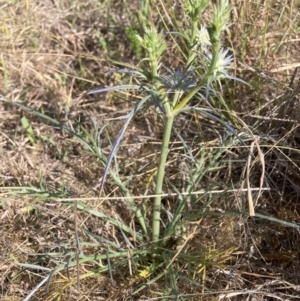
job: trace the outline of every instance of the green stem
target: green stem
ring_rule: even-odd
[[[188,67],[195,58],[196,56],[197,55],[195,50],[193,50],[193,47],[195,43],[197,30],[198,28],[198,19],[192,21],[192,30],[189,44],[189,51],[187,65]]]
[[[152,78],[155,79],[158,75],[158,69],[157,71],[158,67],[157,61],[154,57],[154,59],[151,59],[151,70]]]
[[[153,218],[152,231],[153,229],[152,237],[152,241],[157,244],[160,234],[160,225],[161,203],[161,197],[164,178],[166,162],[169,148],[170,138],[172,130],[173,120],[174,122],[174,116],[166,115],[166,123],[164,129],[163,142],[161,147],[161,151],[156,182],[156,188],[155,192],[156,196],[154,200],[153,214]]]
[[[212,58],[208,72],[206,74],[202,79],[199,84],[192,89],[177,105],[173,111],[173,114],[176,115],[181,112],[182,109],[186,106],[189,101],[202,87],[207,85],[207,84],[213,80],[213,77],[214,71],[216,67],[217,59],[219,54],[220,48],[221,47],[220,42],[216,42],[213,46]]]

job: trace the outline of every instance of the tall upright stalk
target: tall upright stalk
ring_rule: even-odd
[[[152,238],[152,242],[157,243],[159,239],[160,233],[160,225],[161,203],[161,197],[164,177],[165,171],[166,162],[169,149],[169,146],[172,129],[174,119],[173,115],[166,117],[166,122],[164,128],[163,140],[161,148],[160,158],[157,175],[155,192],[156,196],[154,200],[153,214],[153,218],[152,231],[153,229]]]

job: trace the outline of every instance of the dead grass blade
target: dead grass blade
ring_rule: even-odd
[[[263,189],[263,185],[265,176],[265,164],[264,155],[262,151],[258,142],[258,138],[254,136],[254,135],[246,123],[241,119],[234,113],[233,114],[240,122],[246,129],[248,133],[249,133],[253,140],[251,144],[250,151],[248,156],[247,167],[246,165],[247,171],[246,179],[247,183],[248,195],[249,212],[249,216],[255,216],[255,211],[254,209],[261,195]],[[250,179],[251,161],[253,154],[254,145],[256,145],[257,150],[258,152],[259,160],[261,164],[262,168],[260,179],[260,184],[258,194],[254,203],[253,200],[250,187]],[[252,165],[256,163],[258,159],[255,159]]]

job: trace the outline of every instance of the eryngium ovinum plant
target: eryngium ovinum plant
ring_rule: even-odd
[[[180,32],[172,31],[158,33],[154,26],[146,29],[143,35],[137,35],[136,39],[147,55],[140,63],[141,68],[118,70],[133,75],[136,84],[127,84],[106,88],[91,90],[89,94],[109,91],[128,90],[137,90],[144,95],[128,116],[125,123],[114,144],[102,179],[101,188],[102,189],[107,175],[110,169],[110,164],[120,143],[122,137],[132,117],[142,108],[150,105],[154,105],[163,122],[164,128],[163,138],[157,170],[155,196],[153,206],[152,223],[147,223],[141,212],[132,201],[131,205],[143,230],[144,234],[153,245],[152,255],[157,257],[166,245],[167,238],[174,235],[186,202],[184,196],[179,206],[169,222],[165,227],[165,232],[161,234],[161,206],[164,178],[171,134],[174,120],[178,115],[191,111],[198,112],[226,127],[228,131],[234,132],[228,124],[218,116],[213,106],[208,99],[211,94],[219,95],[215,88],[220,86],[220,81],[227,78],[236,79],[228,74],[233,58],[222,46],[221,39],[222,34],[228,26],[231,7],[227,0],[220,0],[219,4],[214,6],[207,28],[201,21],[201,17],[209,4],[209,0],[183,0],[183,6],[184,12],[187,17],[188,25],[182,27]],[[165,38],[166,35],[180,39],[186,47],[187,51],[181,51],[185,65],[177,71],[167,68],[161,64],[162,59],[168,48]],[[190,105],[190,101],[196,97],[200,98],[207,104],[205,108]],[[152,224],[149,230],[148,224]]]

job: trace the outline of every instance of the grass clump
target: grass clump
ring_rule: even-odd
[[[267,42],[272,27],[294,19],[295,3],[279,8],[273,0],[266,4],[228,1],[184,0],[179,6],[159,1],[123,2],[113,1],[81,3],[46,3],[45,7],[28,3],[17,5],[24,13],[13,23],[14,9],[1,11],[7,24],[1,29],[9,42],[5,49],[22,54],[23,61],[4,52],[2,62],[1,110],[8,113],[2,121],[1,151],[1,239],[4,274],[0,277],[2,295],[20,300],[83,300],[87,299],[120,300],[216,300],[264,296],[297,300],[298,236],[298,164],[299,160],[297,114],[298,73],[286,74],[287,86],[282,74],[271,75],[275,63],[271,59],[294,33],[291,28],[275,41]],[[257,23],[253,21],[258,11],[265,12],[264,34],[258,34]],[[264,47],[256,53],[258,58],[251,66],[248,59],[254,42]],[[45,8],[54,10],[52,22],[43,23]],[[268,92],[276,82],[276,94],[270,101]],[[21,31],[25,23],[29,30]]]

